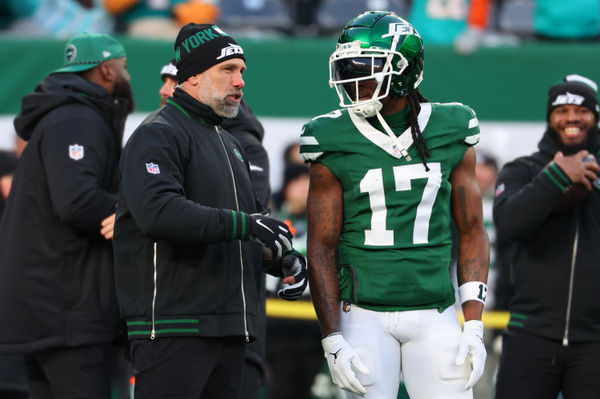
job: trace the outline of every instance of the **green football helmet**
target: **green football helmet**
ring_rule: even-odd
[[[347,23],[340,35],[335,50],[329,59],[330,71],[329,85],[335,88],[340,100],[340,107],[352,108],[354,112],[363,117],[372,117],[382,108],[380,100],[390,95],[400,97],[405,96],[412,90],[416,89],[423,79],[424,49],[421,37],[411,24],[393,12],[385,11],[369,11],[359,15]],[[359,82],[374,79],[378,84],[371,98],[361,100],[359,94]]]

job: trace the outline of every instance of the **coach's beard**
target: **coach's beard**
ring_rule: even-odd
[[[224,118],[234,118],[238,115],[239,109],[239,102],[233,102],[228,99],[228,95],[224,98],[216,101],[216,103],[213,108],[214,112],[218,115]]]

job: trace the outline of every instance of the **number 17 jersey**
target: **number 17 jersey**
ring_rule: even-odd
[[[300,141],[301,157],[307,162],[318,162],[327,167],[341,183],[343,191],[343,223],[339,246],[339,264],[340,298],[372,310],[391,311],[436,308],[443,309],[454,303],[454,293],[449,274],[452,241],[451,226],[451,186],[449,179],[451,172],[462,160],[467,149],[479,142],[479,124],[473,109],[458,103],[422,103],[418,118],[419,125],[430,152],[427,162],[427,171],[413,142],[410,128],[397,129],[393,138],[348,110],[339,110],[314,118],[304,126]],[[398,115],[407,115],[406,110],[392,116],[397,123]],[[403,124],[389,123],[393,128]]]

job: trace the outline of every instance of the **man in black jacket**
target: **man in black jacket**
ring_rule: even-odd
[[[494,206],[494,219],[499,233],[515,241],[517,246],[510,272],[512,291],[509,308],[511,316],[503,341],[503,348],[497,382],[497,399],[540,398],[555,399],[561,390],[565,398],[600,398],[600,265],[600,244],[600,186],[597,175],[600,146],[597,87],[593,81],[578,75],[569,75],[550,88],[547,109],[548,126],[538,146],[540,151],[509,163],[501,170],[497,182]]]
[[[120,327],[119,313],[115,290],[111,242],[117,196],[117,168],[125,119],[133,106],[126,56],[123,46],[110,36],[98,34],[84,34],[73,37],[65,46],[65,65],[51,74],[36,87],[35,92],[23,97],[21,112],[14,121],[17,134],[28,142],[17,168],[0,227],[0,352],[27,354],[27,364],[32,398],[105,398],[110,396],[110,372]]]
[[[270,197],[269,170],[269,161],[267,153],[262,143],[264,132],[263,126],[256,117],[248,104],[242,98],[237,116],[229,119],[224,119],[220,126],[235,137],[240,143],[248,159],[254,190],[256,194],[260,209],[266,208]],[[265,276],[261,273],[256,273],[257,279],[256,283],[259,290],[260,302],[257,316],[256,329],[257,339],[246,347],[246,359],[241,390],[244,394],[246,399],[258,398],[260,394],[260,386],[266,382],[266,350],[265,346],[266,330],[266,324],[265,303],[266,299]],[[161,68],[160,74],[163,84],[159,91],[162,106],[166,105],[166,100],[173,95],[177,81],[177,70],[175,58]]]
[[[126,320],[136,381],[135,398],[185,397],[234,399],[239,397],[244,361],[244,343],[254,340],[259,304],[257,274],[263,263],[263,245],[274,260],[268,264],[292,284],[279,294],[286,299],[297,299],[306,286],[306,270],[303,256],[291,251],[291,234],[285,224],[260,213],[245,153],[237,140],[219,126],[223,120],[237,115],[244,85],[242,74],[246,68],[243,50],[236,41],[214,25],[188,24],[181,29],[175,43],[179,85],[165,106],[152,114],[137,128],[126,145],[120,165],[121,180],[114,241],[118,298],[122,316]]]

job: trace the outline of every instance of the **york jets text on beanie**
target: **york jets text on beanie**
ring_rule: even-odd
[[[181,28],[175,42],[174,47],[177,64],[177,78],[179,83],[186,81],[189,77],[203,72],[215,65],[232,58],[240,58],[245,60],[243,49],[237,43],[233,38],[228,35],[215,25],[190,23]]]

